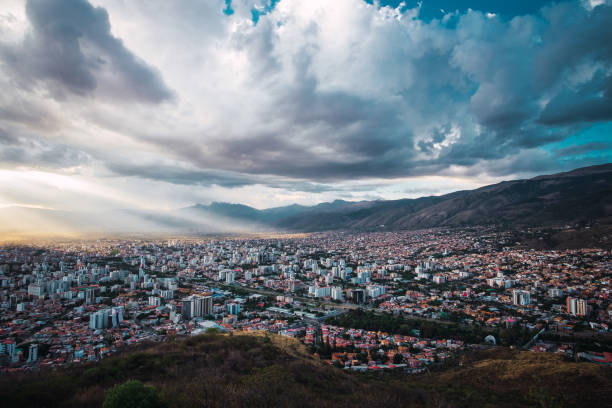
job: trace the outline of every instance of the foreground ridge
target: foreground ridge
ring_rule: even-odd
[[[170,407],[206,406],[215,407],[262,406],[353,406],[357,404],[371,407],[394,406],[484,406],[489,405],[513,407],[532,406],[586,406],[593,404],[604,406],[612,402],[611,369],[593,364],[566,362],[559,356],[497,349],[468,353],[451,362],[446,369],[408,378],[391,374],[377,375],[350,374],[313,358],[298,341],[277,335],[258,333],[229,335],[211,333],[162,343],[144,344],[97,363],[22,377],[5,377],[0,380],[0,396],[9,406],[36,407],[72,406],[76,407],[101,406],[106,390],[129,379],[136,379],[159,389],[164,403]]]

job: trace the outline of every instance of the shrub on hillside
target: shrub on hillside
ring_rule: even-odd
[[[162,401],[159,395],[159,391],[155,387],[148,385],[136,380],[129,380],[124,383],[117,385],[110,389],[105,394],[105,398],[103,408],[165,408],[165,405]]]

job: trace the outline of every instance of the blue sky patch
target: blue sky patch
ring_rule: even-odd
[[[256,7],[251,10],[252,18],[252,20],[255,25],[258,23],[260,16],[266,15],[274,9],[276,5],[280,0],[270,0],[267,4],[262,7],[258,8]]]
[[[226,6],[224,10],[223,8],[223,13],[228,16],[234,14],[234,11],[232,7],[231,6],[231,0],[225,0],[225,4]]]
[[[502,18],[510,18],[520,15],[533,14],[546,5],[552,2],[549,0],[473,0],[403,0],[407,8],[414,8],[421,4],[420,18],[427,21],[434,19],[440,19],[444,14],[456,11],[463,12],[471,9],[483,12],[489,12],[501,15]],[[398,7],[402,0],[379,0],[380,7],[389,6],[394,8]],[[363,0],[370,4],[374,4],[374,0]]]
[[[545,150],[552,154],[559,160],[563,162],[585,160],[589,159],[594,162],[606,163],[612,160],[612,122],[608,122],[594,125],[571,136],[557,143],[553,143],[542,147]]]

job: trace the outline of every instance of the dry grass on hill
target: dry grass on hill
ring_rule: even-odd
[[[170,407],[354,407],[358,406],[377,407],[399,406],[414,407],[467,407],[490,406],[515,407],[612,406],[611,369],[584,363],[565,362],[556,356],[512,351],[501,349],[482,354],[470,354],[462,357],[463,364],[415,377],[402,374],[378,373],[358,374],[348,373],[315,359],[300,341],[263,333],[229,335],[209,334],[182,339],[171,342],[140,345],[98,363],[17,377],[0,378],[0,399],[6,407],[101,407],[106,389],[131,378],[158,387],[165,403]]]

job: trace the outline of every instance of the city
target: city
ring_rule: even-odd
[[[148,340],[159,341],[211,331],[263,331],[299,339],[331,364],[354,370],[397,368],[415,373],[473,347],[500,344],[534,351],[560,353],[572,359],[582,358],[610,366],[612,354],[581,348],[576,356],[574,336],[601,339],[611,345],[612,305],[609,298],[612,261],[610,250],[594,249],[564,250],[527,250],[512,242],[511,234],[488,228],[473,228],[469,230],[431,230],[385,233],[320,233],[298,238],[175,240],[161,241],[111,240],[49,244],[38,246],[4,246],[0,252],[2,326],[0,330],[2,371],[34,370],[102,359],[125,347]],[[377,330],[363,325],[365,320],[375,327],[377,321],[370,313],[390,321]]]
[[[612,0],[1,0],[0,13],[0,402],[9,408],[355,408],[561,408],[612,407]]]

